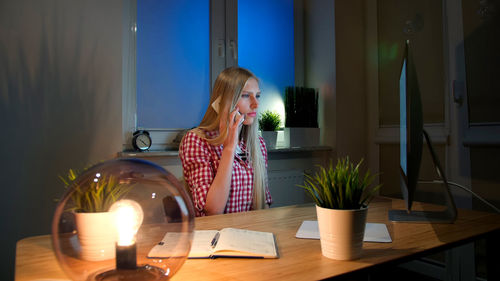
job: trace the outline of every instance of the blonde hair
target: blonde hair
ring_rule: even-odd
[[[216,79],[207,110],[201,122],[197,128],[193,129],[193,132],[212,145],[222,145],[228,134],[229,120],[229,115],[235,108],[241,95],[241,93],[247,81],[251,78],[259,81],[257,77],[247,69],[236,67],[231,67],[222,71]],[[251,125],[242,125],[241,135],[245,142],[247,150],[247,155],[251,162],[254,171],[253,180],[253,209],[260,209],[264,208],[266,201],[267,171],[265,165],[265,160],[262,154],[258,133],[258,123],[256,119]],[[204,131],[212,131],[219,130],[219,125],[223,117],[226,124],[225,130],[220,132],[215,138],[207,138]],[[212,105],[220,97],[219,112],[217,113]]]

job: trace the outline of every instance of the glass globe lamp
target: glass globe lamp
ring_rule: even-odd
[[[183,186],[173,175],[157,165],[147,161],[136,159],[117,159],[101,163],[87,169],[73,180],[64,196],[60,200],[55,212],[52,225],[52,243],[58,261],[65,273],[73,280],[167,280],[177,272],[185,261],[190,249],[194,228],[194,209],[190,198]],[[169,241],[176,241],[167,245],[163,241],[168,233]]]

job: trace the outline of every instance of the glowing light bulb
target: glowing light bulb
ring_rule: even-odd
[[[143,219],[143,211],[140,205],[136,202],[132,200],[127,199],[123,199],[116,202],[110,207],[109,211],[115,213],[115,218],[116,228],[118,236],[117,245],[122,246],[126,246],[134,244],[135,242],[137,232],[142,223]]]

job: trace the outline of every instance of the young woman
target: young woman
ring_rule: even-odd
[[[197,216],[247,211],[256,209],[267,208],[272,202],[267,183],[267,152],[264,141],[257,133],[258,125],[257,109],[259,105],[260,90],[257,77],[247,70],[237,67],[231,67],[223,71],[216,79],[208,108],[199,126],[187,133],[181,142],[179,149],[179,155],[182,163],[184,178],[190,189]]]

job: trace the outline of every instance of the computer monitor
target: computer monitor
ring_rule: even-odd
[[[401,189],[407,210],[411,210],[415,190],[417,186],[420,167],[422,154],[423,136],[423,121],[422,106],[419,93],[419,85],[415,73],[409,73],[408,64],[408,40],[405,45],[399,81],[399,95],[400,101],[399,105],[400,119],[400,175]],[[409,74],[413,75],[408,78]]]
[[[400,102],[399,106],[400,118],[400,176],[401,190],[406,207],[406,210],[389,210],[389,220],[396,222],[429,222],[452,223],[456,218],[456,208],[448,184],[447,180],[436,155],[434,151],[430,137],[423,127],[423,120],[422,105],[415,63],[412,58],[409,40],[406,40],[404,49],[399,80],[399,92]],[[442,185],[444,194],[446,210],[441,211],[412,211],[412,207],[416,190],[418,185],[424,138],[426,142],[438,175],[442,180]]]

